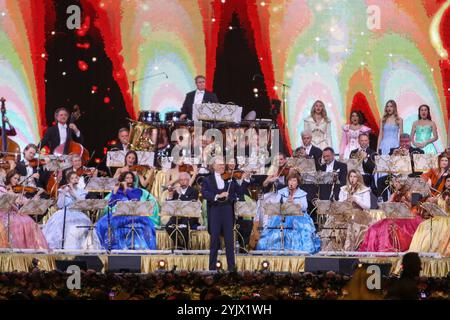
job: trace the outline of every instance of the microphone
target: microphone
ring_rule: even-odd
[[[263,79],[264,77],[260,74],[254,74],[252,78],[252,81],[255,81],[256,78],[259,77]]]
[[[167,80],[169,78],[166,72],[163,72],[163,73],[165,76]]]

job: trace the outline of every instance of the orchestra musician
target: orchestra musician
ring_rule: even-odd
[[[322,150],[312,144],[312,135],[311,131],[304,130],[301,134],[302,144],[303,145],[295,150],[295,156],[306,156],[313,157],[315,161],[316,165],[316,170],[320,170],[320,160],[322,156]],[[304,151],[302,151],[302,147],[303,147]]]
[[[129,133],[130,133],[128,128],[122,127],[124,128],[119,129],[117,137],[118,139],[115,144],[112,145],[111,148],[112,151],[121,150],[127,152],[129,147]]]
[[[432,187],[432,193],[434,194],[437,192],[442,192],[444,187],[446,176],[447,178],[450,167],[448,155],[445,153],[441,153],[438,157],[438,164],[439,168],[431,168],[420,176]]]
[[[193,104],[210,103],[219,103],[218,99],[214,92],[210,92],[205,90],[206,86],[206,79],[204,75],[199,75],[195,77],[195,82],[197,89],[191,92],[187,93],[181,110],[182,115],[180,116],[180,120],[192,120],[193,108]]]
[[[179,230],[182,232],[183,236],[182,238],[177,232],[173,232],[175,228],[176,217],[171,217],[167,223],[165,227],[166,231],[172,239],[174,243],[178,243],[179,248],[175,249],[189,249],[189,229],[196,230],[200,224],[198,218],[187,218],[183,217],[178,219]],[[191,175],[187,172],[182,172],[179,174],[178,183],[179,185],[176,187],[169,187],[168,192],[168,196],[166,201],[178,200],[183,201],[198,201],[198,192],[195,188],[190,185]],[[177,241],[175,241],[175,237],[178,237]]]
[[[28,144],[24,149],[23,153],[24,159],[18,162],[17,161],[16,170],[21,176],[20,180],[22,185],[34,187],[38,187],[42,188],[45,186],[48,179],[49,173],[48,171],[44,170],[44,159],[36,159],[35,156],[38,151],[38,147],[33,144]]]
[[[275,192],[286,187],[286,178],[289,173],[290,169],[287,165],[287,161],[285,153],[280,152],[276,157],[274,163],[270,167],[267,172],[268,176],[263,183],[263,187],[265,192],[269,192],[270,189],[273,185]]]
[[[375,187],[375,182],[373,176],[376,165],[374,161],[374,155],[377,153],[369,147],[370,140],[369,139],[369,135],[366,133],[361,133],[358,138],[358,142],[360,147],[351,151],[350,155],[350,159],[356,159],[361,162],[362,168],[364,172],[363,177],[365,185],[369,187],[375,191],[376,185]]]
[[[66,108],[62,107],[57,109],[54,114],[57,124],[48,128],[46,131],[44,136],[39,145],[42,148],[47,146],[50,150],[51,154],[59,145],[64,144],[68,141],[74,141],[83,144],[83,137],[80,130],[78,128],[74,123],[67,125],[70,114]]]
[[[414,170],[413,154],[424,154],[424,151],[418,148],[411,147],[411,139],[410,134],[404,133],[400,135],[399,148],[391,148],[389,154],[389,155],[400,156],[410,156],[411,160],[412,173],[408,176],[412,177],[416,177],[420,175],[420,173],[416,173]],[[377,191],[378,196],[383,198],[383,201],[387,201],[388,197],[386,190],[386,188],[388,185],[389,176],[385,176],[381,177],[377,180],[377,187],[378,193]]]
[[[133,177],[135,178],[134,187],[138,187],[147,188],[152,180],[153,178],[153,169],[147,167],[143,165],[138,165],[138,156],[136,152],[131,150],[126,153],[125,158],[125,162],[123,167],[117,169],[114,175],[114,178],[118,178],[124,173],[129,172],[133,172]]]
[[[335,183],[334,185],[322,184],[319,187],[319,198],[322,200],[328,200],[330,199],[339,200],[340,188],[346,184],[347,170],[347,166],[343,163],[335,160],[335,151],[330,147],[326,147],[323,151],[322,155],[323,163],[320,168],[320,171],[327,172],[333,172],[337,174],[337,179],[339,182],[339,184]]]
[[[83,165],[81,156],[77,154],[72,154],[71,159],[72,167],[63,170],[62,174],[62,178],[60,184],[65,186],[68,182],[66,179],[68,173],[72,171],[76,173],[79,177],[77,182],[77,186],[81,189],[85,189],[88,181],[88,178],[93,177],[98,177],[98,170],[95,168],[88,168]]]

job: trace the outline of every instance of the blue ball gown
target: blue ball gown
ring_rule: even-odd
[[[110,194],[106,197],[109,201],[110,214],[107,209],[105,213],[96,224],[96,230],[103,248],[108,249],[108,215],[110,215],[111,239],[111,244],[110,248],[113,250],[127,250],[133,248],[132,237],[130,231],[133,224],[136,230],[134,237],[134,249],[139,250],[156,250],[156,238],[155,225],[159,225],[159,210],[158,205],[154,197],[146,190],[138,188],[127,189],[126,193],[120,189],[114,194]],[[154,205],[154,210],[148,217],[116,216],[112,216],[116,208],[117,201],[132,201],[130,200],[147,201],[151,201]]]
[[[284,249],[286,250],[305,251],[311,253],[317,253],[320,249],[320,240],[316,233],[315,227],[312,219],[306,211],[307,207],[307,203],[306,192],[299,188],[298,188],[294,195],[294,203],[301,204],[303,216],[287,216],[284,223],[284,227],[290,229],[284,230]],[[282,249],[281,242],[281,234],[280,229],[270,229],[280,227],[282,220],[281,216],[274,216],[269,218],[268,225],[262,232],[256,248],[258,250],[278,250]],[[280,202],[286,202],[289,197],[289,191],[287,187],[278,191],[278,195]]]
[[[394,148],[398,148],[399,146],[399,126],[395,124],[389,124],[385,123],[383,127],[383,137],[380,143],[381,154],[384,155],[388,155],[391,149]]]

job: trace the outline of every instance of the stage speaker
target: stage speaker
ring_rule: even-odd
[[[63,272],[67,272],[68,267],[74,265],[78,266],[80,269],[86,271],[87,269],[87,262],[85,261],[65,260],[56,260],[55,262],[56,266],[56,270]]]
[[[98,256],[92,255],[94,256],[76,256],[74,260],[75,261],[82,261],[86,262],[87,268],[89,270],[93,270],[97,272],[102,272],[104,265],[100,258]]]
[[[108,256],[108,272],[117,273],[141,273],[141,256]]]
[[[359,259],[353,258],[339,258],[317,257],[305,257],[305,272],[310,272],[314,273],[332,271],[343,274],[352,275],[359,262]]]

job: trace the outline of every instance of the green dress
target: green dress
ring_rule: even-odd
[[[416,125],[415,137],[415,141],[419,143],[420,143],[424,142],[432,138],[433,133],[432,126],[430,125]],[[430,143],[423,148],[422,149],[425,154],[437,154],[437,151],[433,143]]]

